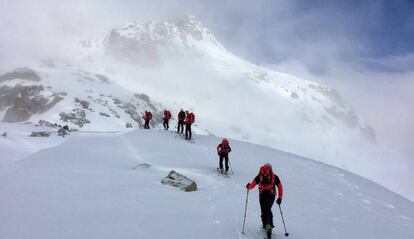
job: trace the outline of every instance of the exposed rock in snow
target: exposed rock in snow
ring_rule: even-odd
[[[2,121],[7,122],[19,122],[28,120],[32,115],[44,113],[58,103],[62,99],[59,95],[54,92],[47,90],[41,85],[24,85],[18,84],[14,86],[8,86],[6,85],[0,86],[0,111],[6,110],[5,111]]]
[[[59,128],[57,131],[57,135],[59,136],[66,137],[64,136],[69,135],[69,131],[68,128],[62,127],[63,128]]]
[[[7,137],[7,132],[5,132],[1,135],[4,137]]]
[[[171,170],[168,175],[168,176],[164,178],[161,182],[162,184],[171,186],[179,188],[187,192],[195,191],[197,190],[197,186],[196,182],[188,178],[181,174],[180,174],[173,170]]]
[[[83,127],[85,123],[86,124],[90,123],[91,122],[87,119],[86,118],[86,114],[84,110],[76,109],[75,109],[73,113],[67,113],[61,112],[59,115],[61,120],[65,122],[70,122],[81,127]]]
[[[74,100],[75,102],[80,104],[84,109],[89,109],[89,107],[90,103],[88,101],[84,100],[80,100],[79,98],[75,97]]]
[[[33,137],[49,137],[51,134],[51,132],[43,131],[34,131],[28,136]]]

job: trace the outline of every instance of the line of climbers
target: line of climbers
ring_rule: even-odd
[[[273,220],[273,214],[271,210],[277,195],[276,204],[281,205],[283,194],[283,186],[278,176],[272,171],[272,166],[268,163],[260,167],[258,175],[254,178],[252,182],[246,185],[246,189],[249,190],[253,189],[257,185],[259,185],[259,198],[261,213],[262,227],[267,232],[271,231],[274,227]],[[195,121],[195,116],[193,112],[186,111],[184,112],[182,108],[177,116],[178,125],[176,133],[183,134],[185,124],[185,139],[190,140],[192,136],[191,126]],[[229,143],[228,139],[224,138],[221,143],[217,145],[217,153],[219,157],[219,171],[227,176],[229,167],[229,154],[232,150]],[[171,118],[171,112],[168,110],[164,110],[163,119],[163,125],[165,130],[169,130],[169,121]],[[146,110],[143,117],[145,122],[144,127],[145,129],[149,129],[149,123],[152,118],[152,113]],[[223,159],[224,161],[224,168],[223,165]],[[277,194],[276,193],[276,186],[277,188]]]
[[[190,140],[192,137],[192,132],[191,127],[192,125],[195,121],[195,115],[193,112],[189,112],[188,110],[184,112],[182,108],[177,116],[178,125],[177,126],[177,133],[184,134],[184,124],[185,126],[185,139]],[[171,113],[170,111],[165,109],[163,115],[163,126],[165,130],[169,130],[169,122],[171,118]],[[152,113],[146,110],[143,117],[144,121],[144,129],[148,129],[150,128],[149,124],[152,119]]]

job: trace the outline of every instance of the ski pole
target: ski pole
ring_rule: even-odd
[[[234,173],[231,166],[230,160],[228,161],[231,172],[231,174],[235,174]]]
[[[286,229],[285,223],[283,215],[280,204],[279,203],[279,207],[282,219],[283,225],[284,225],[285,235],[287,238],[289,235],[289,234]]]
[[[246,214],[247,210],[248,198],[249,194],[249,190],[247,188],[247,193],[245,206],[244,217],[243,223],[242,234],[245,234],[244,230],[245,226]]]

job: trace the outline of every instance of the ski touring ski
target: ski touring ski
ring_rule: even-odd
[[[217,171],[219,176],[224,176],[222,177],[230,178],[228,171],[226,174],[223,170],[223,173],[219,167],[217,167]]]

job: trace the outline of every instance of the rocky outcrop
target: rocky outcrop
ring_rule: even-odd
[[[84,109],[89,109],[89,107],[90,103],[88,101],[84,100],[80,100],[79,98],[75,97],[74,100],[75,102],[80,104]]]
[[[32,137],[49,137],[51,134],[51,132],[43,131],[34,131],[31,133],[32,134],[28,136]]]
[[[36,114],[40,114],[45,112],[58,103],[62,98],[57,94],[49,90],[45,90],[42,85],[24,85],[18,84],[12,87],[6,85],[0,87],[0,111],[5,110],[6,111],[2,120],[4,122],[19,122],[28,120],[32,115]],[[46,91],[47,91],[50,96],[48,97],[44,96]]]
[[[91,122],[87,119],[86,118],[86,114],[84,110],[76,109],[75,109],[73,113],[67,113],[61,112],[59,115],[61,120],[65,122],[70,122],[74,124],[80,126],[78,127],[83,127],[85,123],[86,124]]]
[[[188,192],[195,191],[197,190],[197,186],[196,182],[188,178],[181,174],[180,174],[173,170],[171,170],[168,175],[168,176],[164,178],[161,182],[162,184],[171,186],[176,187],[184,191]]]

